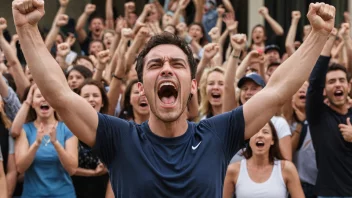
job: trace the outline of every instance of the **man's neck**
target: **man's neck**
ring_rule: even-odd
[[[161,137],[168,137],[166,138],[178,137],[184,134],[186,131],[188,127],[187,119],[187,115],[186,110],[176,121],[170,122],[165,122],[159,119],[152,113],[150,115],[148,123],[150,128],[153,133]]]
[[[348,113],[349,105],[347,104],[345,104],[341,106],[330,105],[330,108],[336,112],[342,115],[346,115]]]
[[[95,40],[100,40],[100,35],[98,35],[92,34],[92,39]]]

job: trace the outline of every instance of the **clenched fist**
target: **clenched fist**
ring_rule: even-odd
[[[301,12],[299,11],[292,11],[291,16],[292,14],[292,19],[299,20],[301,17]]]
[[[236,34],[231,36],[231,41],[232,47],[236,50],[241,51],[245,48],[246,44],[247,38],[245,34]]]
[[[204,52],[203,57],[206,61],[210,61],[215,56],[219,50],[219,45],[216,43],[210,43],[204,46]]]
[[[91,15],[96,9],[96,5],[92,4],[87,4],[85,7],[84,13],[88,15]]]
[[[311,3],[309,7],[309,11],[308,12],[307,17],[309,20],[312,27],[312,31],[319,32],[320,34],[328,36],[334,27],[335,17],[335,7],[327,4],[321,3]]]
[[[71,49],[70,50],[70,46],[69,44],[64,42],[64,43],[59,44],[57,47],[57,56],[64,57],[66,57],[69,53]]]
[[[44,5],[44,0],[14,0],[12,3],[12,10],[13,14],[14,22],[17,27],[21,27],[25,25],[30,25],[35,26],[43,16],[45,14]]]
[[[105,65],[109,62],[111,57],[110,56],[109,50],[103,50],[105,51],[100,51],[97,55],[97,57],[99,64],[104,65]]]
[[[62,14],[61,14],[57,17],[56,21],[56,25],[57,27],[61,27],[67,25],[68,23],[69,18],[68,15]]]

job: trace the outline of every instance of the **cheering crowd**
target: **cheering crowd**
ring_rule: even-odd
[[[136,15],[136,4],[131,1],[124,4],[124,16],[114,17],[112,0],[106,0],[105,18],[96,15],[96,6],[88,3],[73,27],[69,16],[65,14],[70,0],[59,0],[60,6],[50,30],[46,33],[38,28],[38,22],[45,16],[44,0],[14,0],[12,5],[13,19],[0,18],[0,119],[0,198],[15,197],[35,198],[40,197],[80,198],[97,197],[196,197],[279,198],[283,197],[302,198],[352,197],[352,142],[351,105],[352,43],[349,13],[344,14],[344,23],[335,25],[335,7],[322,3],[309,4],[307,16],[309,23],[301,30],[297,28],[302,13],[292,10],[292,22],[287,34],[264,6],[258,11],[276,35],[267,35],[264,26],[259,24],[252,28],[251,39],[239,32],[235,13],[242,10],[233,7],[229,0],[166,0],[163,5],[157,0],[145,5],[141,15]],[[17,34],[9,35],[6,21],[14,21]],[[275,41],[286,34],[285,49],[281,49]],[[296,34],[299,30],[303,32],[302,41],[297,41]]]

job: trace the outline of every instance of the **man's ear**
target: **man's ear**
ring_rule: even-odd
[[[141,82],[137,82],[137,86],[139,91],[140,96],[145,95],[144,88],[143,84]]]
[[[191,93],[192,95],[196,95],[198,90],[197,82],[194,78],[191,82]]]

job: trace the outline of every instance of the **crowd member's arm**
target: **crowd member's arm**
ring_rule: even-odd
[[[135,12],[135,3],[131,1],[124,4],[124,6],[125,10],[124,8],[124,18],[128,23],[129,21],[128,19],[131,17],[129,16],[131,12],[132,13]],[[130,28],[133,28],[134,24],[128,24],[129,29]]]
[[[236,74],[236,82],[244,76],[245,76],[247,67],[251,65],[252,64],[257,63],[261,64],[265,61],[264,59],[264,55],[260,53],[256,50],[252,50],[252,51],[248,53],[246,57],[242,60],[241,64],[239,65]]]
[[[237,104],[236,100],[233,99],[236,98],[234,83],[235,85],[235,79],[238,62],[240,57],[241,51],[245,48],[247,39],[245,34],[237,34],[232,36],[231,37],[231,44],[234,50],[233,51],[227,63],[227,68],[225,73],[224,88],[224,94],[223,99],[222,112],[226,112],[236,108]]]
[[[52,47],[60,30],[60,28],[68,23],[68,16],[64,14],[66,10],[69,0],[60,0],[60,7],[55,17],[54,21],[50,30],[45,40],[45,43],[48,49],[50,50]]]
[[[300,198],[305,197],[300,181],[300,179],[297,170],[295,166],[292,162],[288,161],[281,161],[282,171],[283,177],[287,187],[289,193],[292,198]]]
[[[9,71],[13,77],[15,81],[17,89],[17,93],[21,99],[22,95],[23,97],[24,91],[30,84],[24,73],[21,65],[17,57],[9,43],[6,40],[3,34],[3,30],[5,30],[7,26],[7,22],[4,18],[0,18],[0,46],[2,49],[8,62],[7,63],[8,68],[9,66]]]
[[[225,8],[228,13],[232,13],[235,17],[235,10],[232,5],[232,3],[228,0],[222,0],[222,2]]]
[[[347,64],[348,62],[347,68],[350,74],[352,71],[352,40],[350,34],[350,24],[348,23],[343,23],[342,25],[344,28],[344,32],[342,33],[342,37],[344,41],[346,51],[347,59]]]
[[[103,72],[110,59],[109,50],[103,50],[105,51],[101,51],[97,54],[98,64],[96,68],[96,70],[93,76],[93,79],[99,81],[101,81]]]
[[[222,50],[221,50],[223,46],[222,47],[219,43],[220,35],[220,31],[221,31],[218,27],[214,27],[209,31],[208,35],[211,37],[212,43],[214,43],[218,44],[219,49],[216,55],[211,59],[210,66],[218,66],[222,65]]]
[[[297,29],[298,24],[301,17],[301,15],[300,11],[292,11],[292,16],[291,25],[288,32],[286,39],[285,45],[286,51],[288,55],[289,56],[290,56],[295,52],[295,48],[294,44],[296,35]]]
[[[235,189],[239,172],[240,168],[240,162],[235,162],[237,163],[233,163],[228,166],[226,174],[224,181],[223,194],[223,198],[232,198],[235,193]]]
[[[56,124],[51,130],[49,133],[50,137],[50,140],[53,145],[58,155],[60,161],[63,167],[70,175],[74,174],[78,166],[78,141],[77,137],[73,136],[73,135],[67,139],[66,139],[63,147],[57,139],[56,140],[57,127],[56,129]]]
[[[133,33],[131,29],[123,29],[122,32],[122,37],[117,50],[115,53],[119,57],[117,61],[117,65],[113,75],[115,76],[111,79],[110,86],[110,90],[107,95],[109,102],[108,114],[110,115],[114,115],[116,106],[117,106],[118,100],[122,90],[121,91],[122,80],[127,72],[128,68],[126,68],[125,58],[125,54],[127,47],[128,41],[132,39]]]
[[[31,0],[24,2],[20,0],[14,0],[12,5],[14,21],[24,55],[28,64],[34,80],[43,95],[48,102],[57,112],[68,127],[78,138],[89,146],[93,146],[96,141],[96,132],[98,124],[98,114],[90,104],[84,99],[72,91],[68,85],[65,77],[60,67],[47,49],[41,37],[38,27],[38,23],[44,14],[44,1]],[[33,8],[29,10],[25,9],[26,5]],[[30,151],[27,140],[27,147],[24,149]],[[36,143],[30,147],[37,148]],[[21,170],[24,170],[23,165]]]
[[[115,198],[112,188],[110,180],[107,185],[106,194],[105,198]]]
[[[300,137],[302,130],[303,127],[301,123],[297,123],[295,130],[292,132],[291,141],[292,150],[292,154],[294,154],[296,152],[298,145]]]
[[[176,26],[179,22],[180,17],[184,12],[186,8],[190,2],[190,0],[181,0],[178,2],[178,6],[172,18],[171,23],[171,24]],[[168,24],[164,24],[162,25],[166,25]]]
[[[193,2],[195,6],[196,11],[195,12],[195,16],[193,21],[196,23],[201,23],[202,21],[203,14],[204,10],[203,10],[204,8],[205,0],[193,0]]]
[[[77,34],[78,37],[77,38],[79,42],[79,43],[83,43],[87,37],[87,33],[84,28],[90,15],[96,10],[96,6],[93,4],[87,4],[84,11],[79,18],[76,25],[75,30]]]
[[[100,176],[107,173],[107,170],[101,162],[94,170],[90,169],[81,168],[77,167],[74,174],[76,176],[82,176],[87,177],[96,176]]]
[[[267,8],[265,7],[261,7],[259,10],[259,14],[261,14],[265,19],[273,30],[275,34],[280,36],[284,34],[284,31],[282,27],[276,20],[271,17]]]
[[[221,34],[222,28],[223,18],[225,11],[225,9],[221,7],[217,8],[217,19],[215,28],[216,26],[220,31]]]
[[[144,44],[145,40],[149,34],[149,31],[147,27],[141,27],[138,32],[133,41],[131,45],[128,49],[125,55],[125,58],[127,67],[130,67],[135,62],[137,55],[138,51],[143,44]],[[115,66],[112,70],[113,71],[115,70]]]
[[[154,0],[153,2],[155,6],[156,10],[159,14],[161,16],[162,16],[166,13],[165,12],[162,5],[160,4],[159,0]]]
[[[30,146],[27,138],[26,133],[23,129],[20,134],[16,139],[15,144],[15,148],[16,164],[17,170],[20,174],[25,173],[25,172],[31,165],[35,157],[37,151],[41,143],[44,132],[44,131],[42,124],[40,128],[37,132],[37,134],[36,141],[31,145]]]
[[[323,94],[325,85],[326,75],[328,68],[328,66],[330,59],[331,50],[334,44],[336,37],[336,32],[338,31],[333,31],[326,42],[325,46],[321,52],[319,59],[317,60],[314,68],[310,75],[309,80],[309,85],[306,96],[306,112],[307,120],[309,124],[314,124],[321,121],[320,117],[324,108],[324,98]]]
[[[7,85],[3,76],[1,76],[0,79],[0,94],[4,102],[4,109],[7,116],[11,121],[13,121],[15,117],[21,106],[21,104],[17,96],[17,95],[11,87]]]
[[[68,64],[66,62],[66,58],[69,53],[71,49],[70,50],[70,45],[67,43],[62,43],[57,46],[56,60],[62,69],[63,70],[65,71],[68,67]]]
[[[283,63],[278,68],[271,77],[270,80],[264,89],[252,97],[243,107],[243,113],[246,125],[245,126],[245,139],[248,139],[258,132],[260,128],[266,124],[274,114],[278,112],[286,100],[291,99],[292,95],[300,88],[311,72],[330,33],[334,26],[335,8],[329,5],[321,3],[317,3],[313,4],[310,4],[307,16],[312,26],[312,31],[305,41],[297,51]],[[261,116],[257,116],[257,112],[262,112]]]
[[[11,136],[15,138],[20,135],[23,129],[23,124],[25,124],[28,113],[30,108],[32,104],[33,98],[33,94],[36,87],[36,85],[32,85],[29,91],[26,99],[23,103],[16,116],[12,124],[11,132]]]
[[[4,197],[5,198],[9,197],[8,195],[7,188],[6,177],[4,171],[3,164],[2,160],[3,161],[2,153],[1,152],[1,148],[0,151],[0,197]]]
[[[113,1],[111,0],[106,0],[105,9],[105,14],[106,18],[105,20],[106,28],[110,29],[114,29],[114,24],[113,7]]]
[[[10,45],[12,48],[14,52],[14,54],[17,54],[17,47],[16,47],[18,40],[18,35],[16,34],[14,34],[11,39]]]
[[[17,180],[17,172],[15,159],[14,148],[14,142],[13,138],[9,136],[9,149],[7,165],[7,172],[6,174],[7,186],[9,197],[12,197],[12,195],[15,189]]]
[[[196,77],[196,81],[199,82],[203,74],[204,70],[209,64],[209,63],[213,58],[219,50],[219,47],[217,43],[210,43],[205,46],[204,47],[204,52],[203,56],[198,64],[197,68]]]
[[[137,23],[141,24],[145,24],[143,23],[145,22],[148,15],[152,10],[154,5],[150,4],[145,4],[142,12],[138,18],[136,22],[137,25]],[[133,31],[136,32],[138,30],[136,25],[135,27],[134,25]]]

